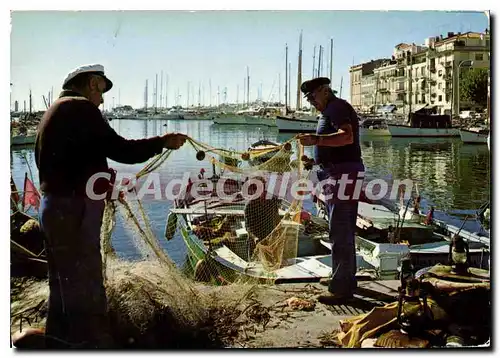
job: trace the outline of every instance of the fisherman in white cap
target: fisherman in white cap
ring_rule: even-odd
[[[112,346],[107,313],[107,305],[102,273],[102,260],[100,250],[100,232],[105,200],[94,200],[87,195],[86,187],[92,175],[109,171],[107,158],[123,163],[131,164],[143,162],[167,149],[177,149],[183,145],[187,137],[183,134],[169,133],[162,136],[137,140],[128,140],[118,135],[103,117],[98,107],[103,101],[103,94],[111,89],[113,84],[106,76],[103,65],[96,64],[79,67],[67,75],[60,96],[45,113],[41,121],[37,135],[35,152],[40,184],[43,195],[40,211],[40,224],[45,236],[49,273],[50,298],[46,328],[47,348],[103,348]],[[94,183],[94,194],[106,193],[110,187],[110,182],[105,180]]]

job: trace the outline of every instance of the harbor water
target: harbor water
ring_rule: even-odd
[[[490,199],[490,153],[486,145],[463,145],[459,138],[399,138],[381,137],[365,138],[360,139],[367,178],[411,179],[418,183],[418,188],[422,199],[421,206],[425,213],[431,205],[435,207],[435,216],[459,226],[466,215],[473,214],[482,204]],[[276,128],[249,126],[214,125],[211,121],[139,120],[115,120],[109,122],[115,130],[124,137],[136,139],[159,135],[169,132],[180,132],[214,147],[239,150],[246,150],[251,144],[263,139],[282,142],[291,138],[294,134],[278,133]],[[154,231],[159,238],[164,248],[173,260],[180,265],[185,261],[185,246],[179,235],[167,242],[163,237],[167,215],[173,201],[165,200],[145,200],[144,204]],[[186,172],[192,172],[192,177],[196,177],[202,167],[210,174],[211,170],[207,161],[197,161],[192,146],[186,145],[179,150],[173,153],[158,171],[161,177],[181,177]],[[38,174],[35,162],[33,146],[11,149],[11,171],[17,187],[22,190],[25,173],[32,177],[38,188]],[[132,232],[127,230],[122,220],[118,220],[113,236],[113,245],[120,256],[132,260],[140,259],[140,255],[131,236]],[[120,171],[136,174],[145,164],[127,165],[110,161],[110,166]],[[472,220],[467,222],[465,227],[473,232],[478,230],[478,224]],[[306,148],[305,154],[312,155],[312,148]],[[308,202],[304,207],[312,209],[312,203]]]

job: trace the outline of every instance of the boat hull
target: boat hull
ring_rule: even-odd
[[[245,116],[245,121],[247,125],[255,125],[264,126],[275,127],[276,125],[276,120],[273,118],[264,117],[256,116]]]
[[[18,146],[35,144],[36,139],[36,135],[28,135],[26,136],[22,135],[18,135],[20,136],[15,136],[11,137],[11,146]]]
[[[360,136],[391,136],[391,134],[389,130],[387,129],[376,129],[364,128],[360,128],[359,131]]]
[[[276,119],[276,125],[280,133],[281,132],[294,132],[298,133],[311,132],[316,132],[317,126],[317,120],[297,119],[278,116]]]
[[[487,133],[481,133],[473,131],[465,130],[461,129],[460,132],[460,137],[463,143],[472,144],[487,144],[489,134]]]
[[[213,119],[214,124],[223,125],[246,125],[247,123],[246,118],[243,116],[234,115],[232,116],[218,116]]]
[[[413,127],[402,125],[388,125],[388,129],[392,137],[460,137],[459,129],[455,128],[423,128]]]

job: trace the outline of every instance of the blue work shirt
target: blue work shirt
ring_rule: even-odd
[[[351,105],[346,101],[337,97],[333,97],[327,105],[318,122],[316,134],[329,134],[337,132],[343,124],[351,124],[353,135],[353,143],[348,145],[337,147],[319,146],[315,146],[314,151],[316,164],[320,165],[320,169],[317,176],[321,180],[329,176],[345,173],[352,173],[364,171],[364,167],[361,155],[361,151],[359,141],[359,123],[357,114]]]

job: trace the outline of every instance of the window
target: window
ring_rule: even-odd
[[[442,83],[440,83],[442,82],[438,83],[438,89],[442,89]]]
[[[438,101],[441,102],[442,100],[442,95],[439,95],[438,97]]]
[[[483,59],[483,54],[481,53],[476,53],[475,56],[475,60],[478,61],[482,61]]]

